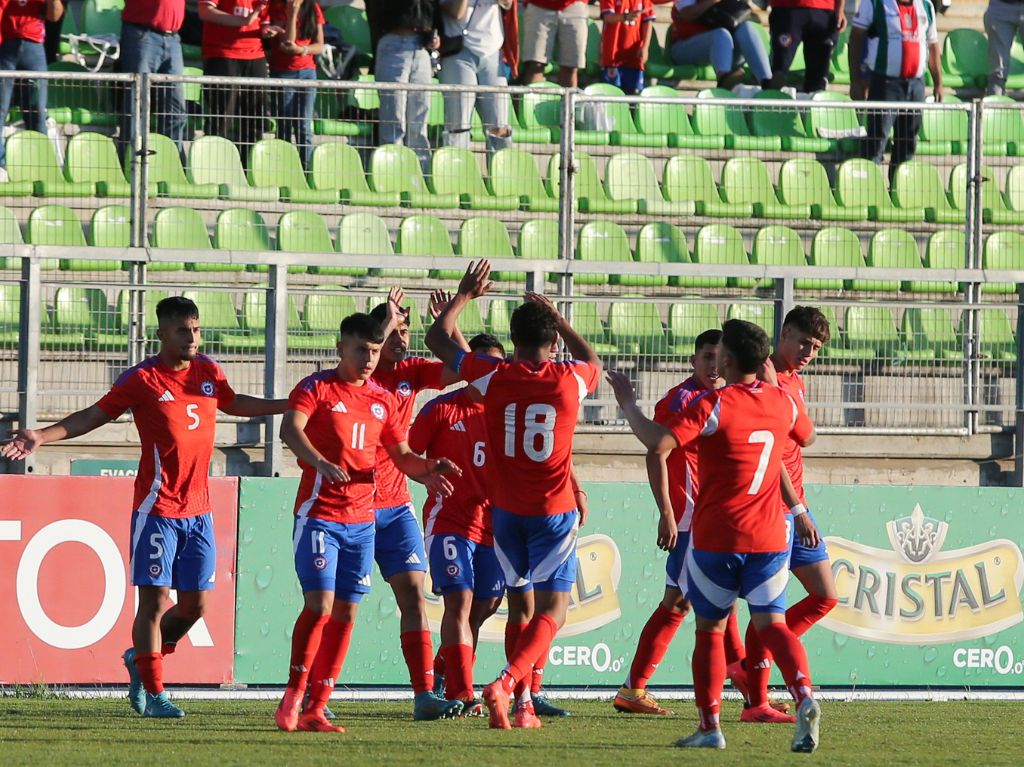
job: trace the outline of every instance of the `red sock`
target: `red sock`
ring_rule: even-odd
[[[340,675],[349,646],[353,627],[353,623],[336,621],[332,619],[323,627],[321,640],[309,674],[311,680],[309,710],[322,710],[329,700],[337,679]]]
[[[294,690],[304,691],[308,682],[309,672],[320,645],[324,628],[328,621],[329,615],[316,613],[304,608],[300,613],[293,628],[288,687]]]
[[[743,642],[740,635],[736,613],[734,612],[730,614],[725,631],[725,645],[726,661],[727,665],[731,665],[744,659],[746,655]]]
[[[444,664],[447,671],[445,678],[445,697],[450,700],[468,700],[475,697],[473,687],[473,653],[471,645],[461,644],[443,647],[441,651],[445,657]]]
[[[804,698],[811,697],[811,688],[812,684],[806,652],[797,637],[784,623],[773,623],[759,630],[760,636],[763,643],[772,653],[794,700],[799,704]]]
[[[435,679],[445,676],[445,667],[444,648],[440,646],[434,657],[433,666]]]
[[[697,629],[696,634],[696,641],[692,659],[692,669],[695,699],[700,715],[700,729],[705,731],[719,728],[719,712],[721,695],[726,676],[724,633],[715,631],[705,631]]]
[[[175,652],[177,642],[164,642],[161,647],[161,655],[165,657]]]
[[[625,686],[631,689],[644,689],[657,667],[663,659],[671,642],[683,620],[683,615],[672,611],[659,604],[648,620],[641,633]]]
[[[747,625],[745,652],[746,650],[745,666],[748,690],[747,705],[754,707],[768,705],[768,686],[771,669],[771,655],[764,646],[753,621]]]
[[[509,661],[506,673],[501,676],[507,692],[512,693],[515,687],[515,681],[526,679],[531,672],[538,658],[549,647],[558,630],[557,624],[548,616],[543,614],[534,617],[522,633],[516,645],[513,657]]]
[[[522,633],[527,627],[529,623],[507,623],[505,631],[505,651],[507,663],[510,663],[515,651],[515,648]],[[528,687],[527,680],[523,679],[517,683],[514,690],[514,695],[517,700],[523,695]]]
[[[401,633],[401,646],[410,674],[411,683],[415,694],[431,690],[433,686],[433,651],[430,631],[409,631]]]
[[[802,636],[812,626],[823,618],[838,604],[838,600],[834,598],[826,598],[810,594],[803,599],[790,607],[786,612],[786,624],[797,637]]]
[[[162,655],[158,652],[151,653],[137,653],[135,657],[135,663],[146,692],[154,695],[164,692],[164,687],[162,677]]]

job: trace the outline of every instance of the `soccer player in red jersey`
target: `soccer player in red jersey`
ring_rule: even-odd
[[[575,548],[579,517],[571,480],[573,435],[582,400],[597,387],[602,366],[599,358],[546,298],[531,292],[511,316],[510,332],[515,351],[511,361],[465,352],[453,339],[457,317],[468,302],[485,294],[490,287],[490,263],[483,261],[469,264],[456,295],[435,321],[426,336],[427,346],[449,367],[482,393],[487,439],[492,451],[488,456],[495,548],[510,590],[533,585],[536,613],[518,639],[508,665],[498,678],[482,690],[493,728],[509,729],[508,703],[518,681],[525,679],[564,622],[577,567]],[[541,726],[530,702],[516,710],[516,723],[527,728]],[[559,336],[574,359],[561,363],[551,358]]]
[[[813,515],[809,511],[795,519],[795,531],[789,567],[809,595],[786,610],[786,623],[795,635],[801,636],[837,605],[837,594],[826,545],[818,533]],[[815,358],[820,350],[830,339],[829,322],[821,311],[812,307],[796,306],[785,317],[779,340],[762,376],[767,382],[780,387],[803,405],[805,394],[805,386],[800,374]],[[760,640],[759,633],[748,625],[746,641],[746,666],[747,703],[741,717],[744,722],[785,722],[793,719],[773,709],[768,703],[768,684],[771,666],[771,655]],[[787,439],[782,461],[800,502],[806,506],[803,479],[802,447],[797,441]]]
[[[129,697],[133,710],[147,717],[181,717],[185,714],[167,698],[163,683],[163,660],[207,610],[206,592],[214,587],[216,549],[207,481],[214,441],[217,410],[240,417],[257,417],[285,412],[287,402],[234,394],[217,362],[198,352],[201,341],[199,311],[195,303],[185,297],[168,297],[156,304],[160,353],[125,371],[99,402],[41,430],[20,429],[3,449],[3,455],[17,461],[45,444],[84,435],[131,410],[141,441],[141,458],[135,485],[131,531],[131,578],[138,591],[139,603],[132,630],[133,645],[123,655],[130,676]],[[169,590],[177,589],[177,603],[168,607]]]
[[[279,728],[286,731],[345,732],[328,721],[323,712],[342,667],[360,599],[369,591],[375,532],[373,501],[378,450],[383,447],[400,470],[426,484],[432,493],[451,494],[452,486],[443,475],[461,472],[447,459],[422,459],[411,452],[406,442],[400,407],[394,396],[371,381],[385,335],[379,323],[367,314],[353,314],[340,323],[337,368],[308,376],[292,391],[280,434],[297,458],[303,473],[296,499],[293,541],[296,569],[304,594],[304,606],[294,626],[288,685],[274,717]],[[311,692],[304,710],[299,713],[308,683]],[[456,716],[462,709],[456,701],[451,709]],[[397,303],[389,301],[389,312],[398,311]]]
[[[802,645],[786,624],[784,613],[792,523],[779,504],[780,490],[793,516],[806,514],[784,472],[781,458],[788,438],[807,446],[814,438],[814,428],[800,404],[779,388],[760,382],[756,376],[769,354],[769,342],[763,330],[749,322],[729,320],[723,326],[718,368],[728,385],[695,398],[690,406],[661,425],[644,417],[637,406],[634,392],[626,376],[610,371],[608,377],[632,430],[651,453],[665,453],[696,442],[701,485],[692,519],[690,548],[686,555],[687,595],[696,615],[697,630],[692,665],[696,701],[700,714],[699,730],[676,744],[683,747],[725,748],[725,740],[719,725],[719,702],[726,672],[723,630],[738,596],[747,600],[752,623],[777,661],[798,708],[792,751],[809,752],[817,748],[820,708],[812,696],[809,664]],[[661,462],[651,462],[657,475]]]
[[[441,629],[441,647],[435,665],[443,665],[445,697],[449,700],[462,700],[464,715],[482,715],[482,705],[476,699],[473,684],[473,666],[480,625],[498,610],[505,588],[504,576],[494,552],[490,504],[483,477],[488,453],[481,396],[476,389],[467,385],[434,398],[421,409],[410,429],[408,442],[413,451],[431,458],[442,455],[450,457],[458,466],[474,467],[453,481],[454,491],[448,498],[440,494],[427,498],[423,510],[426,547],[434,592],[442,596],[444,607]],[[469,349],[473,352],[504,359],[504,348],[495,336],[480,334],[469,341]]]

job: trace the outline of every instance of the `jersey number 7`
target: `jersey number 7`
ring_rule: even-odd
[[[760,489],[763,483],[772,449],[774,444],[774,434],[768,430],[758,430],[751,433],[748,439],[748,444],[763,444],[757,467],[747,493],[749,495],[756,495]]]

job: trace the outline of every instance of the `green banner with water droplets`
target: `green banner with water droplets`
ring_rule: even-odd
[[[1024,632],[1020,595],[1024,579],[1020,490],[994,488],[815,486],[808,488],[808,502],[829,545],[840,605],[804,637],[816,684],[832,686],[1015,686],[1024,683]],[[580,531],[578,570],[568,620],[551,651],[545,677],[547,685],[618,686],[623,681],[642,628],[664,593],[666,555],[655,548],[656,513],[647,485],[631,483],[586,483],[591,505],[590,522]],[[280,684],[287,678],[291,628],[303,601],[292,563],[292,515],[297,479],[242,478],[240,500],[235,673],[238,683]],[[400,651],[398,609],[388,586],[375,572],[371,594],[363,602],[341,685],[407,685],[409,677]],[[670,686],[689,685],[693,639],[692,618],[687,619],[651,684]],[[475,672],[478,680],[491,679],[504,665],[502,610],[483,627]],[[428,616],[436,638],[442,610],[436,598],[428,596]],[[804,589],[794,578],[789,587],[790,605],[804,597]],[[420,486],[413,485],[418,510],[423,502]]]

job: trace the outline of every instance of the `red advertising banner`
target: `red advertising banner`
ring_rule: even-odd
[[[38,477],[0,476],[0,627],[0,684],[67,683],[127,683],[120,655],[131,643],[131,626],[136,607],[135,590],[131,587],[128,570],[133,478],[102,477]],[[170,683],[223,683],[233,679],[238,479],[232,478],[210,479],[218,558],[215,583],[207,613],[166,661],[164,678]]]

